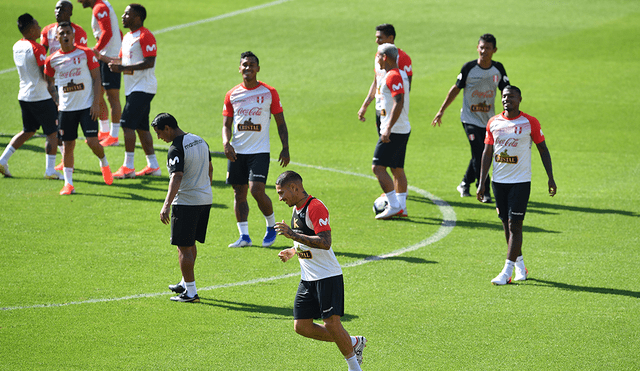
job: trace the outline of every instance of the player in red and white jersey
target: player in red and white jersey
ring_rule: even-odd
[[[276,190],[279,196],[279,200],[294,208],[290,227],[283,221],[276,224],[277,233],[294,241],[294,247],[280,251],[279,256],[284,263],[297,254],[301,269],[301,279],[295,299],[294,308],[294,328],[297,333],[308,338],[335,343],[345,358],[350,370],[361,370],[362,353],[367,341],[363,336],[350,336],[342,325],[340,317],[344,315],[344,282],[341,268],[332,249],[332,240],[328,209],[321,201],[307,194],[303,186],[301,175],[292,171],[286,171],[276,179]],[[324,325],[315,324],[314,319],[323,319]]]
[[[376,215],[376,219],[388,219],[394,216],[408,216],[406,204],[406,195],[408,186],[404,169],[407,142],[410,136],[411,128],[408,117],[409,102],[407,98],[408,94],[406,87],[409,83],[405,73],[398,69],[396,61],[398,51],[394,44],[386,43],[379,46],[377,60],[382,69],[388,72],[378,81],[377,95],[380,101],[375,104],[380,113],[380,135],[374,153],[372,164],[372,170],[378,180],[383,191],[387,196],[388,204],[384,211]],[[388,175],[387,168],[391,169],[393,179]]]
[[[489,119],[486,129],[485,148],[483,153],[479,187],[477,191],[477,199],[482,202],[485,190],[485,184],[490,166],[493,162],[493,188],[498,214],[503,224],[508,250],[507,258],[503,269],[500,274],[491,281],[494,285],[503,285],[511,282],[515,266],[515,281],[522,281],[527,279],[528,272],[524,264],[522,253],[522,229],[531,187],[531,152],[532,142],[536,144],[548,177],[548,194],[553,197],[558,192],[553,175],[551,158],[538,119],[520,111],[519,106],[522,100],[520,89],[514,86],[506,86],[502,92],[502,102],[505,112]]]
[[[133,3],[127,6],[122,17],[123,26],[131,30],[124,37],[118,59],[110,59],[109,68],[113,72],[124,74],[126,101],[119,125],[123,128],[125,143],[125,157],[123,165],[114,174],[115,178],[121,179],[147,175],[161,176],[161,172],[153,146],[153,138],[150,132],[149,124],[150,104],[157,90],[157,80],[155,76],[155,62],[157,54],[156,40],[152,33],[143,26],[146,18],[146,10],[142,5]],[[135,172],[134,159],[136,133],[137,131],[148,165],[139,172]]]
[[[68,0],[61,0],[56,3],[55,10],[56,23],[49,24],[42,30],[40,40],[41,43],[50,54],[55,53],[60,47],[56,37],[58,22],[71,22],[70,19],[72,15],[73,7],[72,3]],[[87,34],[79,25],[72,23],[71,24],[74,29],[75,37],[74,44],[87,47]]]
[[[223,109],[223,122],[222,137],[225,154],[228,160],[227,184],[231,184],[234,190],[234,207],[240,238],[228,247],[242,247],[251,245],[248,228],[248,211],[247,194],[250,190],[266,220],[267,229],[261,246],[271,246],[275,241],[277,235],[274,228],[275,220],[271,199],[264,193],[269,169],[270,155],[269,131],[271,115],[274,115],[282,147],[279,157],[280,164],[284,167],[289,164],[288,132],[278,93],[275,89],[257,80],[257,74],[260,70],[259,59],[254,53],[248,51],[241,54],[240,71],[244,81],[226,93]]]
[[[98,140],[98,124],[96,120],[99,114],[100,74],[98,69],[99,65],[94,53],[88,48],[74,45],[74,30],[69,22],[61,22],[58,26],[58,40],[62,48],[46,59],[44,72],[47,79],[49,91],[58,97],[58,118],[60,135],[64,144],[63,151],[64,174],[65,184],[59,194],[64,195],[75,193],[72,178],[74,163],[74,152],[78,126],[80,124],[86,138],[86,142],[93,152],[100,160],[100,165],[105,183],[111,185],[113,178],[104,151]]]
[[[379,80],[385,75],[386,71],[380,67],[377,61],[377,52],[374,62],[374,79],[367,96],[360,109],[358,112],[359,119],[364,122],[366,120],[365,115],[367,109],[371,102],[376,101],[376,106],[377,108],[380,98],[377,94],[377,88],[379,85]],[[390,24],[382,24],[376,27],[376,44],[381,45],[387,43],[394,44],[395,42],[396,34],[394,26]],[[407,92],[407,97],[411,89],[412,77],[413,73],[412,68],[412,62],[410,57],[405,52],[398,48],[398,55],[396,62],[398,68],[406,73],[409,83],[405,89]],[[378,134],[380,134],[380,111],[376,108],[376,125],[378,130]]]
[[[31,138],[40,127],[47,137],[45,150],[46,154],[46,163],[45,178],[52,179],[61,179],[61,175],[54,170],[55,162],[57,138],[56,111],[56,106],[47,88],[47,84],[43,72],[43,67],[46,59],[44,47],[36,42],[40,32],[40,27],[37,21],[29,14],[25,13],[18,18],[18,28],[24,37],[13,45],[13,56],[20,80],[18,98],[21,108],[23,124],[23,130],[12,138],[0,157],[0,172],[6,177],[12,177],[8,167],[8,160],[27,140]]]
[[[100,62],[100,70],[103,89],[106,93],[110,108],[111,122],[111,128],[109,131],[109,114],[104,98],[100,95],[100,129],[99,138],[103,146],[115,146],[119,144],[118,137],[121,115],[122,111],[119,94],[121,83],[121,74],[110,71],[108,64],[110,59],[117,58],[121,48],[122,34],[119,28],[118,18],[110,3],[106,0],[78,0],[83,6],[83,8],[92,8],[92,12],[91,25],[93,34],[97,41],[96,45],[92,49],[96,55]]]

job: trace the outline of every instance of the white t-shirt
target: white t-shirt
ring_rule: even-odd
[[[143,61],[145,57],[156,57],[157,53],[157,47],[155,38],[151,32],[143,27],[134,32],[130,32],[125,35],[122,41],[122,47],[120,53],[120,57],[122,60],[122,65],[126,66],[136,64]],[[155,64],[151,68],[129,72],[123,72],[125,87],[125,95],[129,95],[133,92],[143,92],[153,94],[157,93],[157,80],[155,74]]]
[[[391,111],[395,102],[394,97],[399,94],[404,94],[404,99],[403,108],[401,113],[394,125],[391,129],[391,133],[398,134],[410,134],[411,128],[408,116],[409,106],[409,99],[408,88],[409,84],[407,76],[404,72],[398,69],[392,69],[385,74],[382,78],[377,80],[378,86],[376,90],[376,96],[380,97],[376,101],[376,110],[380,112],[380,118],[381,122],[380,129],[381,132],[389,126],[391,121]]]
[[[72,51],[65,53],[60,49],[46,59],[44,73],[49,76],[54,77],[56,86],[58,87],[59,102],[58,111],[76,111],[86,109],[92,106],[94,96],[93,91],[93,82],[90,71],[100,66],[93,52],[88,48],[76,46]]]
[[[20,82],[18,97],[19,101],[32,102],[45,100],[52,98],[47,88],[47,84],[41,72],[40,67],[44,65],[46,60],[46,53],[43,46],[33,41],[29,40],[23,38],[14,44],[13,49],[13,54],[14,62],[18,71]]]

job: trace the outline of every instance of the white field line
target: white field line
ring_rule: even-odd
[[[153,34],[156,35],[177,30],[198,25],[213,22],[227,18],[233,17],[239,15],[273,6],[293,0],[278,0],[272,2],[240,10],[235,11],[217,16],[201,20],[164,28],[156,31],[152,31]],[[0,70],[0,75],[18,70],[14,67],[13,68],[2,70]]]
[[[452,207],[443,200],[422,189],[413,186],[409,186],[410,190],[415,192],[430,200],[436,204],[442,213],[443,221],[439,229],[434,234],[423,240],[415,244],[381,255],[368,257],[348,264],[342,265],[343,268],[358,266],[375,261],[379,261],[388,258],[397,256],[432,244],[442,239],[448,235],[455,226],[456,222],[456,215]],[[56,307],[62,307],[71,305],[110,302],[161,296],[169,294],[171,292],[161,292],[157,293],[152,293],[132,295],[118,298],[105,298],[63,303],[41,304],[26,306],[5,307],[0,310],[13,310]],[[299,276],[299,272],[287,274],[232,283],[210,286],[197,289],[200,291],[209,291],[224,288],[249,285],[277,280],[297,276]],[[373,176],[335,169],[292,162],[290,164],[311,168],[318,170],[334,172],[353,176],[357,176],[375,180]],[[274,162],[278,160],[270,159]]]

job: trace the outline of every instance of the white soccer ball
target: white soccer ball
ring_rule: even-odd
[[[388,204],[388,200],[386,196],[387,195],[383,193],[374,201],[373,206],[373,210],[376,215],[379,214],[384,211]]]

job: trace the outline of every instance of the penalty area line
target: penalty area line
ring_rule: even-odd
[[[369,257],[349,263],[341,265],[344,268],[356,267],[361,265],[394,257],[410,252],[435,243],[443,239],[452,231],[456,224],[456,214],[452,207],[445,201],[437,197],[426,191],[414,186],[408,186],[409,190],[413,191],[430,200],[437,206],[442,214],[442,222],[436,233],[417,243],[388,253]],[[151,298],[171,294],[171,292],[160,292],[154,293],[132,295],[118,298],[108,298],[92,299],[81,301],[75,301],[64,303],[40,304],[25,306],[5,307],[0,309],[4,311],[43,308],[53,308],[74,305],[97,303],[111,302],[144,298]],[[301,275],[298,272],[231,283],[216,285],[201,288],[197,291],[209,291],[218,289],[250,285],[278,280]],[[374,176],[336,169],[291,162],[293,165],[310,168],[323,171],[328,171],[348,175],[361,177],[376,180]],[[272,158],[271,161],[278,161]]]

